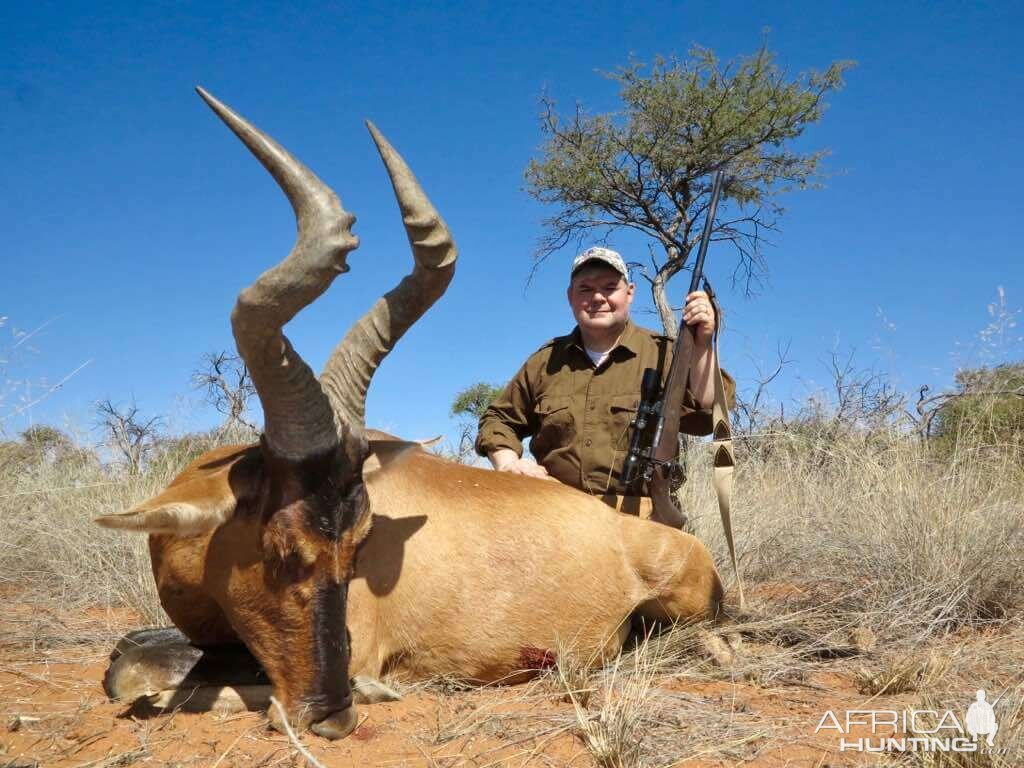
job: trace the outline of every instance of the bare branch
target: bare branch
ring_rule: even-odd
[[[159,435],[159,428],[163,421],[162,417],[157,416],[145,421],[140,420],[138,407],[133,400],[132,405],[122,408],[114,405],[110,399],[96,403],[97,423],[106,434],[107,444],[123,458],[129,473],[134,475],[140,472],[146,459],[154,447]]]
[[[733,413],[733,421],[737,433],[741,435],[749,435],[768,427],[763,401],[767,394],[768,387],[793,360],[788,356],[792,342],[788,341],[784,347],[778,346],[776,352],[776,361],[773,369],[767,372],[760,364],[756,364],[758,376],[755,381],[755,387],[752,395],[746,398],[739,390],[736,394],[736,403]],[[780,415],[774,420],[771,429],[780,426],[784,413],[780,411]]]
[[[192,378],[195,387],[204,390],[206,399],[217,411],[225,416],[225,420],[220,430],[221,435],[239,427],[246,431],[256,434],[260,431],[257,426],[246,418],[249,402],[257,394],[247,366],[241,358],[226,351],[206,353],[201,360],[201,367],[194,372]]]

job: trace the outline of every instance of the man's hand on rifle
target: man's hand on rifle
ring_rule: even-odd
[[[695,341],[698,349],[707,348],[710,344],[714,335],[716,324],[715,310],[706,292],[702,291],[696,291],[687,295],[683,315],[683,319],[686,325],[694,328]]]

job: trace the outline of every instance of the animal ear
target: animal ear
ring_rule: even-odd
[[[399,465],[415,452],[423,449],[421,443],[396,440],[369,440],[369,455],[364,461],[362,474],[364,480],[371,482],[381,474]]]
[[[237,500],[233,494],[222,489],[211,489],[208,483],[196,482],[188,482],[172,486],[159,495],[127,511],[102,515],[95,518],[95,522],[104,527],[143,532],[188,536],[210,531],[230,519],[236,508]],[[211,490],[222,491],[211,494]]]

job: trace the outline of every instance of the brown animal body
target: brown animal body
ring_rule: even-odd
[[[510,680],[524,670],[524,656],[531,648],[553,652],[561,642],[595,661],[620,649],[634,611],[655,619],[714,617],[722,591],[706,549],[694,537],[644,520],[615,513],[598,500],[560,484],[458,465],[413,447],[400,465],[369,485],[371,515],[369,532],[359,546],[348,588],[347,623],[351,638],[350,676],[376,677],[389,673],[415,679],[442,675],[480,682]],[[251,648],[258,640],[237,634],[233,605],[251,600],[262,592],[262,573],[255,583],[244,577],[244,562],[261,560],[260,519],[244,507],[213,532],[185,538],[155,533],[150,542],[155,577],[163,606],[176,625],[199,647],[244,640]],[[230,473],[230,467],[248,457],[258,462],[257,447],[224,448],[199,459],[182,474],[182,485]],[[332,630],[343,634],[343,622]]]
[[[349,332],[316,378],[281,333],[282,326],[348,268],[344,258],[358,243],[336,196],[282,148],[207,94],[200,93],[279,181],[295,208],[301,236],[291,255],[240,294],[232,319],[238,349],[249,366],[265,413],[265,433],[258,445],[221,448],[203,455],[183,471],[163,493],[126,512],[98,518],[101,525],[149,532],[153,570],[163,607],[189,642],[144,644],[116,660],[107,678],[108,692],[119,698],[165,694],[200,678],[212,685],[236,684],[243,703],[253,681],[206,669],[197,679],[194,666],[205,650],[244,644],[291,721],[330,738],[344,736],[355,726],[354,694],[374,699],[373,680],[387,673],[411,679],[443,675],[476,682],[513,681],[551,663],[560,644],[597,663],[620,649],[634,614],[672,621],[714,618],[723,590],[709,553],[696,538],[662,525],[618,514],[593,497],[557,483],[454,464],[363,425],[365,395],[372,373],[403,332],[440,296],[454,272],[455,248],[445,226],[398,155],[371,126],[396,191],[417,267]]]

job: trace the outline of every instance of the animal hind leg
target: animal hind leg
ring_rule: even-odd
[[[647,597],[634,609],[637,614],[649,620],[672,622],[687,622],[718,619],[725,590],[709,553],[698,539],[686,533],[658,529],[659,536],[629,543],[630,564],[642,581]]]
[[[635,612],[643,624],[687,624],[709,620],[720,621],[724,588],[708,552],[698,540],[687,534],[678,534],[658,537],[656,546],[647,548],[640,560],[634,560],[634,566],[646,586],[649,597],[638,605]],[[695,648],[721,666],[729,666],[735,662],[734,648],[715,633],[705,628],[697,628],[694,640]]]

